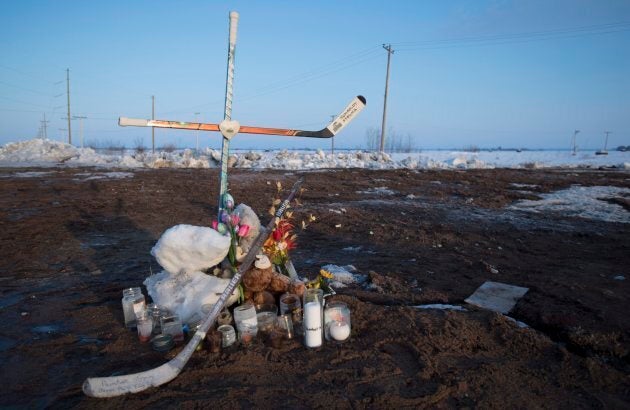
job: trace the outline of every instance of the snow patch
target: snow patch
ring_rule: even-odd
[[[7,178],[11,177],[22,178],[29,178],[40,177],[50,175],[54,173],[55,172],[49,171],[51,172],[44,172],[29,171],[25,172],[17,172],[10,175],[6,175],[1,177]]]
[[[374,187],[364,191],[356,191],[356,193],[365,194],[374,194],[383,196],[387,196],[394,195],[395,193],[396,192],[392,190],[387,187],[383,186],[381,187]]]
[[[413,306],[414,308],[423,309],[431,309],[446,310],[467,311],[464,307],[456,305],[444,304],[427,304],[425,305],[421,305]]]
[[[82,181],[94,180],[107,179],[119,179],[130,178],[134,177],[134,174],[130,172],[108,172],[104,173],[95,173],[97,174],[89,173],[78,173],[74,175],[81,177],[85,178],[75,178],[75,180]]]
[[[620,205],[605,201],[617,197],[630,197],[630,189],[626,188],[606,186],[572,186],[570,188],[546,194],[540,194],[541,200],[521,200],[507,208],[511,209],[537,213],[544,212],[561,212],[565,215],[609,222],[630,223],[630,213]]]
[[[357,268],[352,265],[339,266],[333,264],[329,264],[321,267],[334,275],[334,277],[331,282],[331,286],[335,288],[342,288],[348,285],[353,284],[359,284],[365,282],[366,279],[365,276],[353,272],[357,272]]]

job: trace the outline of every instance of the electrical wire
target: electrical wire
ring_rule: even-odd
[[[239,101],[245,101],[287,89],[344,70],[348,69],[364,62],[379,57],[380,45],[370,47],[329,63],[322,65],[315,69],[278,80],[263,86],[253,91],[252,93],[239,96]],[[188,107],[183,109],[160,111],[163,114],[189,113],[190,111],[215,105],[220,109],[219,105],[225,101],[223,99]]]
[[[630,22],[619,22],[606,24],[586,26],[571,28],[508,34],[468,37],[437,40],[413,41],[391,43],[396,50],[429,49],[454,48],[475,46],[482,45],[495,45],[519,43],[533,41],[541,41],[588,36],[608,34],[627,31],[630,31]]]

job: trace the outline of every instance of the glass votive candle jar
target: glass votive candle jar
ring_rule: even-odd
[[[230,325],[222,325],[217,328],[217,329],[222,335],[222,347],[224,348],[228,347],[232,345],[236,342],[236,334],[234,328]]]
[[[234,320],[239,334],[246,324],[250,327],[254,327],[257,331],[257,323],[256,311],[254,306],[251,302],[247,302],[242,305],[238,306],[234,308]]]
[[[232,321],[232,316],[228,309],[224,309],[219,315],[217,319],[217,323],[219,326],[224,325],[231,325]]]
[[[324,312],[324,327],[325,337],[327,341],[344,342],[350,338],[351,330],[350,311],[346,303],[339,301],[331,301],[326,304]]]
[[[164,314],[166,310],[154,303],[150,303],[152,304],[148,304],[146,309],[148,314],[152,316],[153,324],[153,332],[152,330],[153,335],[161,334],[161,328],[160,324],[162,315]]]
[[[195,313],[188,321],[187,326],[188,324],[188,337],[192,337],[194,334],[199,328],[203,322],[204,319],[199,315]]]
[[[251,345],[253,341],[257,334],[257,325],[252,325],[248,323],[241,323],[241,327],[239,329],[239,340],[242,346],[246,347]]]
[[[132,328],[136,327],[136,316],[142,312],[145,308],[145,298],[141,291],[141,287],[134,287],[132,288],[127,288],[123,290],[123,294],[122,303],[125,325],[128,328]]]
[[[292,320],[292,316],[289,314],[283,314],[278,317],[277,322],[277,327],[281,330],[284,335],[285,339],[293,339],[294,335],[294,329]]]
[[[210,330],[206,335],[205,342],[207,350],[212,353],[221,353],[223,335],[220,331],[216,330]]]
[[[304,294],[303,299],[303,325],[304,343],[307,348],[316,348],[321,346],[323,342],[323,291],[320,289],[307,289]]]
[[[282,347],[284,343],[285,337],[285,335],[282,329],[281,329],[276,325],[267,336],[267,341],[270,346],[277,349]]]
[[[264,333],[268,335],[273,329],[276,323],[278,309],[276,305],[272,304],[261,304],[255,306],[256,312],[258,331]]]
[[[162,317],[161,322],[161,328],[162,334],[166,334],[171,335],[173,339],[176,343],[180,343],[184,341],[184,337],[182,323],[178,315],[171,315]]]
[[[136,318],[136,322],[139,340],[143,343],[149,342],[151,338],[153,327],[153,319],[151,315],[145,310],[140,313]]]
[[[280,296],[280,315],[290,314],[293,324],[297,327],[302,321],[302,306],[301,302],[300,297],[294,294],[286,293]]]
[[[174,344],[172,336],[168,335],[161,334],[156,336],[151,339],[151,343],[153,347],[153,349],[159,352],[166,352],[173,348]]]

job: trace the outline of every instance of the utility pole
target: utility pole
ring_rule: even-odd
[[[382,121],[382,125],[380,145],[380,151],[383,152],[384,150],[385,135],[386,119],[386,113],[388,92],[388,88],[390,69],[390,64],[391,56],[394,52],[391,47],[391,44],[387,45],[383,44],[383,48],[388,52],[386,79],[384,99],[383,116]]]
[[[80,127],[80,134],[81,148],[85,147],[84,146],[83,131],[82,120],[88,118],[85,116],[74,116],[71,118],[76,119],[80,120],[79,121]]]
[[[197,129],[196,132],[196,152],[198,155],[199,149],[199,129]],[[195,122],[198,122],[198,115],[202,114],[200,112],[196,112],[194,113],[195,117]]]
[[[67,110],[68,132],[68,143],[72,145],[71,126],[71,122],[70,101],[70,87],[69,72],[69,68],[67,68]]]
[[[613,132],[607,131],[605,131],[605,136],[606,134],[605,138],[604,151],[606,151],[607,147],[608,135]]]
[[[41,127],[40,127],[42,135],[41,135],[43,139],[47,139],[47,124],[51,121],[48,121],[47,122],[45,112],[43,115],[43,120],[40,121],[41,125]]]
[[[156,152],[155,151],[155,132],[154,134],[155,127],[151,127],[152,129],[152,153]],[[152,120],[156,119],[155,118],[155,98],[156,97],[152,96]]]
[[[572,155],[575,156],[577,151],[576,138],[577,134],[581,131],[579,130],[575,130],[573,135],[572,142]]]
[[[334,155],[334,135],[331,139],[331,154]],[[335,119],[336,115],[330,115],[331,119],[331,123]]]

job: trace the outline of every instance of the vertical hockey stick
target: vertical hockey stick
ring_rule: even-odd
[[[239,15],[238,12],[232,11],[229,16],[230,21],[229,28],[228,59],[227,67],[226,86],[225,100],[224,121],[222,124],[235,126],[237,128],[232,127],[231,132],[224,132],[221,126],[219,127],[223,135],[222,144],[220,182],[218,204],[218,214],[217,219],[221,221],[221,213],[224,208],[224,197],[228,190],[228,166],[230,138],[238,131],[238,123],[231,125],[233,91],[234,69],[235,50]]]
[[[190,358],[198,345],[204,339],[207,332],[215,323],[220,312],[225,306],[228,299],[241,280],[242,274],[250,268],[264,242],[275,227],[276,222],[281,218],[303,183],[302,176],[293,186],[288,196],[280,205],[271,221],[260,232],[239,268],[200,327],[185,347],[179,352],[177,356],[168,362],[156,368],[147,371],[126,375],[107,377],[88,378],[83,385],[83,391],[87,396],[103,398],[119,396],[129,393],[135,393],[165,384],[176,378]]]

